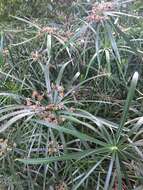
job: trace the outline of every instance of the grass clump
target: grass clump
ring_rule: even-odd
[[[1,32],[0,37],[0,164],[0,189],[36,190],[75,190],[79,189],[114,190],[120,190],[127,189],[132,190],[143,189],[143,175],[142,116],[142,52],[142,10],[140,2],[128,1],[73,1],[22,1],[17,4],[14,0],[15,13],[0,23]],[[8,9],[4,1],[0,3],[5,7],[3,11]],[[20,11],[18,7],[23,7],[26,12]],[[33,9],[29,8],[28,4],[33,5]]]

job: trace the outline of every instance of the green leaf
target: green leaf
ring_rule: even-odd
[[[118,186],[118,190],[122,190],[122,176],[120,164],[119,157],[117,153],[116,155],[116,161],[115,162],[116,166],[117,180]]]
[[[109,188],[110,179],[112,174],[113,166],[115,159],[115,153],[114,151],[109,165],[108,171],[105,182],[104,186],[104,190],[108,190]]]
[[[50,61],[51,56],[52,42],[52,36],[51,35],[47,35],[47,48],[48,58]]]
[[[63,75],[64,72],[66,67],[71,61],[66,62],[61,68],[60,71],[56,80],[56,85],[59,86],[61,82]],[[56,103],[58,99],[58,91],[55,91],[54,98],[54,103]]]
[[[126,121],[129,110],[130,105],[132,100],[133,99],[137,84],[139,75],[138,76],[138,72],[135,72],[132,79],[130,88],[129,89],[129,90],[126,102],[125,104],[123,113],[119,127],[117,131],[117,142],[118,142],[122,132],[122,130]]]
[[[34,114],[34,112],[28,111],[30,112],[26,111],[28,112],[17,115],[5,123],[6,124],[1,124],[0,129],[0,133],[4,132],[6,129],[19,120],[27,116],[35,115]]]
[[[93,173],[96,168],[102,163],[105,158],[107,158],[107,155],[105,156],[96,163],[87,173],[81,180],[81,181],[74,186],[72,190],[77,190],[81,185],[91,174],[92,173]]]
[[[85,151],[84,151],[76,153],[65,154],[61,156],[53,156],[45,158],[41,158],[31,159],[27,158],[29,159],[16,159],[16,160],[21,162],[25,164],[30,164],[34,165],[41,164],[45,164],[57,161],[61,161],[72,160],[77,160],[83,157],[87,154],[88,154],[94,150],[87,150]]]
[[[54,129],[60,132],[62,132],[73,135],[73,136],[77,137],[82,140],[96,143],[96,144],[104,146],[107,144],[95,138],[91,137],[90,136],[80,132],[76,130],[70,129],[56,125],[56,124],[49,123],[45,121],[41,120],[32,120],[37,123],[48,127],[52,129]]]
[[[118,59],[119,63],[121,63],[121,60],[117,45],[117,44],[114,37],[112,33],[112,29],[109,23],[108,25],[108,22],[105,22],[105,24],[107,31],[111,44],[116,56]]]

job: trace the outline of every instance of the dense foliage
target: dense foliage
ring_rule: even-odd
[[[143,111],[142,104],[143,94],[142,90],[143,72],[143,32],[142,1],[125,1],[65,0],[19,0],[0,0],[0,26],[1,30],[0,37],[0,157],[0,190],[78,190],[143,190],[143,184]]]

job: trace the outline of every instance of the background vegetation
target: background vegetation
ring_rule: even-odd
[[[143,73],[143,11],[142,1],[125,1],[65,0],[0,0],[0,102],[0,190],[74,190],[79,189],[90,190],[143,190],[143,111],[142,104],[143,94],[142,89]]]

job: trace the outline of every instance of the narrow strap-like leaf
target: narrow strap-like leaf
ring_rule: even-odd
[[[120,136],[122,132],[123,127],[126,121],[129,110],[130,105],[132,100],[134,96],[135,90],[137,85],[139,74],[138,76],[138,72],[135,72],[132,79],[130,88],[129,89],[128,96],[127,94],[127,99],[125,104],[123,113],[119,127],[117,131],[117,143],[119,140]]]

